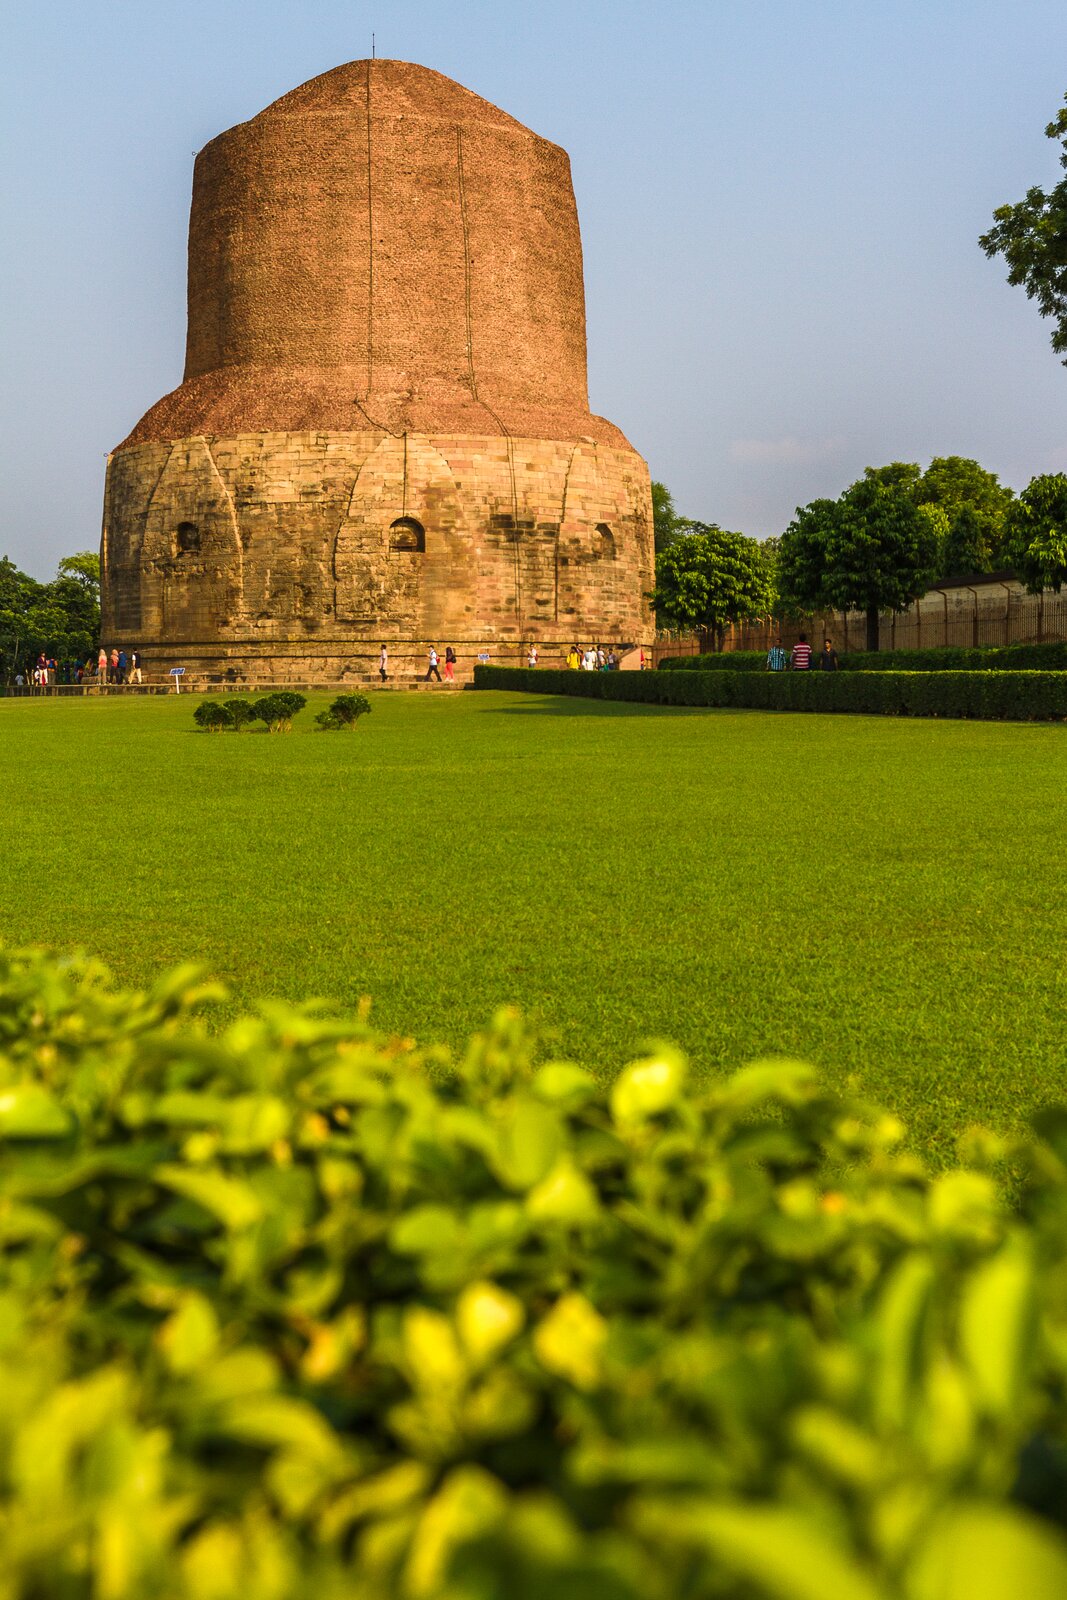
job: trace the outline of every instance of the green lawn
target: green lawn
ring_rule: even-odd
[[[515,1001],[554,1034],[558,1049],[610,1074],[649,1036],[678,1040],[702,1069],[727,1068],[764,1052],[802,1055],[838,1082],[850,1076],[903,1114],[927,1148],[945,1149],[957,1129],[976,1118],[1007,1127],[1036,1103],[1067,1094],[1067,874],[1067,727],[647,708],[504,693],[381,694],[354,734],[317,734],[309,705],[290,736],[201,734],[192,728],[193,699],[0,701],[3,796],[0,907],[5,938],[90,948],[138,984],[179,959],[202,959],[245,1000],[267,994],[328,996],[349,1005],[368,993],[382,1027],[459,1044],[502,1001]]]

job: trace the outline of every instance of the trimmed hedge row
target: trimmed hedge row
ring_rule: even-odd
[[[657,671],[727,671],[750,672],[763,671],[766,665],[767,651],[732,651],[720,653],[672,657],[661,659]]]
[[[1061,1600],[1066,1591],[1067,1108],[1046,1110],[1019,1141],[971,1129],[955,1169],[932,1175],[908,1148],[896,1117],[824,1086],[802,1063],[760,1061],[714,1083],[691,1082],[684,1058],[666,1045],[627,1065],[609,1087],[572,1063],[544,1059],[516,1015],[504,1010],[459,1060],[377,1035],[365,1019],[274,1003],[213,1033],[199,1015],[214,997],[186,967],[145,995],[122,992],[97,962],[0,949],[0,1530],[3,1600],[754,1600]],[[1014,1172],[1020,1206],[1007,1205],[997,1178]]]
[[[478,666],[474,669],[476,689],[505,689],[651,704],[984,719],[1045,720],[1067,718],[1067,674],[1054,672],[896,672],[823,674],[819,672],[765,674],[718,672],[595,672]]]
[[[1067,640],[1038,644],[1020,644],[1007,647],[960,648],[946,647],[918,650],[841,653],[838,659],[843,670],[906,672],[949,671],[1067,671]],[[764,671],[767,651],[739,651],[667,658],[659,663],[659,671]]]

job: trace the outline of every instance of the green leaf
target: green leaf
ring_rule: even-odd
[[[932,1224],[938,1232],[954,1237],[990,1242],[996,1238],[1003,1214],[1003,1209],[994,1181],[984,1174],[963,1170],[944,1173],[932,1184],[929,1201],[929,1211]]]
[[[715,1102],[736,1109],[748,1109],[767,1102],[779,1100],[789,1105],[800,1105],[811,1099],[818,1089],[818,1079],[814,1068],[808,1063],[787,1059],[757,1060],[730,1076],[726,1083],[715,1090]]]
[[[953,1509],[940,1521],[912,1564],[907,1583],[908,1600],[1062,1600],[1067,1593],[1067,1541],[1056,1527],[1016,1508],[994,1503],[974,1503]]]
[[[416,1600],[430,1600],[444,1591],[452,1556],[466,1542],[475,1540],[493,1528],[503,1517],[508,1499],[501,1484],[481,1467],[470,1465],[456,1468],[444,1482],[419,1521],[406,1569],[406,1590]]]
[[[602,1351],[608,1336],[608,1325],[588,1300],[579,1293],[570,1293],[560,1298],[535,1330],[533,1340],[537,1356],[546,1369],[583,1389],[593,1389],[600,1376]]]
[[[443,1205],[427,1204],[416,1206],[395,1221],[389,1231],[389,1244],[398,1254],[418,1256],[454,1251],[458,1248],[462,1235],[462,1226],[455,1212]]]
[[[611,1095],[612,1114],[617,1122],[641,1121],[670,1109],[681,1098],[687,1075],[687,1062],[681,1052],[664,1045],[654,1056],[631,1063],[622,1070],[613,1087]]]
[[[926,1312],[934,1280],[934,1265],[929,1256],[914,1251],[901,1260],[891,1274],[877,1312],[879,1360],[874,1379],[873,1399],[876,1418],[883,1427],[900,1428],[906,1422],[920,1376],[922,1340]]]
[[[503,1183],[516,1190],[529,1190],[542,1179],[553,1165],[562,1146],[563,1136],[558,1114],[547,1106],[532,1099],[520,1098],[512,1102],[498,1131],[494,1169]]]
[[[884,1453],[879,1441],[859,1428],[854,1423],[825,1407],[809,1406],[800,1409],[792,1418],[790,1431],[797,1446],[821,1469],[832,1474],[843,1483],[867,1490],[878,1484],[884,1469]]]
[[[319,1528],[324,1540],[332,1540],[342,1535],[354,1523],[369,1517],[387,1516],[403,1509],[424,1494],[433,1479],[431,1469],[423,1463],[407,1459],[374,1476],[366,1478],[339,1494],[324,1511]]]
[[[74,1127],[72,1118],[42,1085],[27,1082],[0,1089],[0,1138],[17,1139],[48,1139],[65,1137]]]
[[[456,1322],[462,1344],[473,1361],[480,1365],[494,1358],[522,1329],[525,1319],[524,1309],[521,1301],[494,1283],[482,1281],[468,1285],[459,1296],[456,1308]]]
[[[259,1398],[270,1394],[276,1389],[278,1381],[277,1363],[265,1350],[244,1345],[197,1369],[196,1386],[198,1397],[208,1405],[221,1405],[239,1397],[252,1396]]]
[[[552,1062],[546,1064],[537,1071],[531,1083],[532,1092],[545,1102],[562,1104],[570,1109],[579,1107],[587,1102],[597,1091],[596,1081],[591,1074],[568,1062]]]
[[[291,1124],[291,1114],[285,1103],[276,1097],[264,1095],[243,1095],[230,1097],[187,1091],[175,1091],[160,1097],[152,1108],[152,1115],[157,1120],[172,1124],[217,1128],[222,1136],[221,1147],[228,1152],[250,1154],[268,1150],[280,1139],[288,1135]]]
[[[239,1398],[228,1403],[219,1413],[217,1427],[228,1436],[261,1447],[274,1449],[280,1447],[328,1459],[340,1451],[340,1442],[322,1415],[309,1402],[277,1394],[266,1394]]]
[[[158,1331],[158,1342],[170,1369],[177,1373],[189,1373],[196,1369],[212,1355],[218,1340],[218,1322],[212,1305],[201,1293],[191,1291],[182,1295],[178,1307]]]
[[[590,1182],[569,1157],[563,1157],[527,1196],[526,1209],[531,1219],[538,1222],[557,1222],[570,1226],[577,1226],[597,1221],[601,1210],[596,1191]]]
[[[960,1339],[962,1353],[982,1404],[995,1415],[1009,1419],[1017,1414],[1030,1354],[1035,1323],[1035,1299],[1032,1255],[1026,1240],[1016,1235],[993,1258],[974,1271],[965,1291],[960,1312]]]
[[[259,1221],[263,1214],[262,1204],[250,1185],[215,1170],[198,1170],[170,1164],[155,1167],[153,1175],[159,1183],[176,1193],[194,1202],[219,1220],[230,1231],[239,1231]]]
[[[889,1600],[885,1592],[851,1555],[828,1537],[824,1528],[795,1511],[770,1507],[710,1504],[686,1517],[686,1531],[698,1534],[701,1541],[731,1572],[757,1586],[760,1592],[777,1600]]]

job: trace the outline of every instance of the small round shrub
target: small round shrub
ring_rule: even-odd
[[[203,730],[217,733],[223,729],[233,727],[230,708],[216,701],[206,700],[196,707],[193,713],[194,721]]]
[[[316,722],[323,731],[338,731],[355,726],[359,718],[372,710],[371,703],[365,695],[358,693],[340,695],[335,698],[327,710],[319,713],[316,717]]]
[[[306,705],[306,697],[293,691],[279,691],[263,697],[253,703],[252,708],[255,717],[266,724],[269,732],[273,733],[290,731],[293,717]]]
[[[249,723],[256,720],[256,715],[252,702],[246,699],[237,698],[226,701],[225,708],[229,714],[233,729],[238,732]]]

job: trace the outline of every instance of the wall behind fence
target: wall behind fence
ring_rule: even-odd
[[[976,586],[947,584],[926,594],[904,613],[885,613],[880,617],[879,648],[884,651],[949,646],[965,648],[1067,640],[1067,595],[1049,590],[1040,595],[1028,595],[1018,581],[1009,577],[1002,580],[985,580]],[[771,619],[728,626],[724,640],[724,650],[766,650],[778,637],[789,649],[803,631],[813,643],[829,636],[840,651],[866,649],[866,613],[818,611],[800,620],[778,623]],[[678,635],[658,634],[654,650],[654,663],[667,657],[698,654],[714,648],[705,634]]]

